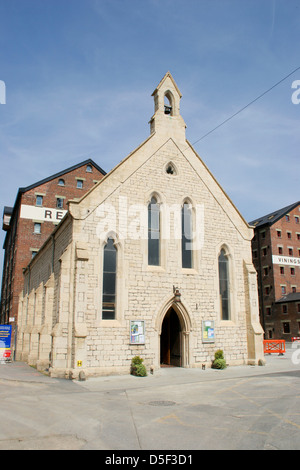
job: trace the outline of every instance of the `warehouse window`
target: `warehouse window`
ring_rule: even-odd
[[[290,323],[288,322],[283,322],[283,333],[289,334],[290,332]]]
[[[62,209],[63,207],[64,199],[62,198],[58,198],[60,197],[56,198],[56,207]]]
[[[41,195],[37,195],[36,198],[36,206],[42,206],[43,204],[43,196]]]
[[[108,238],[107,242],[104,248],[103,265],[103,280],[102,303],[102,320],[108,320],[115,319],[116,301],[116,279],[117,257],[117,251],[112,238]]]
[[[284,295],[286,294],[286,286],[284,285],[282,285],[280,286],[281,290],[281,294]]]
[[[288,308],[287,304],[283,304],[282,307],[282,312],[283,314],[287,314],[288,312]]]
[[[41,232],[41,223],[34,223],[34,233],[36,234],[40,234]]]

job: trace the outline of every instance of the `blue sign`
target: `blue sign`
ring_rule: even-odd
[[[10,350],[11,346],[11,340],[12,326],[10,325],[0,325],[0,350],[2,349],[6,349]]]

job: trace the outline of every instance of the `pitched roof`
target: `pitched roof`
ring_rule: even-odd
[[[85,165],[91,164],[92,165],[100,172],[105,176],[106,172],[98,165],[91,159],[87,159],[87,160],[68,168],[48,177],[33,184],[27,187],[21,188],[19,188],[19,192],[22,193],[27,192],[27,191],[32,189],[35,187],[39,186],[63,175],[81,167]]]
[[[156,92],[162,85],[164,81],[168,78],[170,78],[172,82],[180,97],[181,99],[182,95],[177,85],[170,72],[168,71],[161,80],[159,84],[157,86],[152,94],[152,97]]]
[[[250,227],[251,226],[258,227],[266,225],[272,225],[300,204],[300,201],[297,202],[292,204],[281,209],[275,211],[271,213],[253,220],[253,221],[249,222]]]
[[[106,172],[98,165],[91,159],[86,160],[66,169],[59,172],[46,178],[26,187],[19,188],[14,205],[13,207],[7,206],[4,207],[3,215],[5,214],[13,216],[13,214],[17,206],[17,204],[22,194],[34,188],[50,181],[74,170],[88,164],[92,165],[100,172],[105,176]]]
[[[291,293],[284,296],[275,302],[276,303],[284,303],[291,302],[300,301],[300,292],[294,292],[296,293]]]

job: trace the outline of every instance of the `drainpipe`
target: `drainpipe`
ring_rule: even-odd
[[[54,268],[55,252],[55,239],[54,235],[51,236],[52,240],[52,263],[51,270],[52,268],[52,273],[54,273]]]
[[[260,300],[261,314],[262,325],[264,332],[264,336],[265,334],[265,314],[264,307],[263,292],[262,273],[261,255],[261,251],[260,234],[258,229],[257,234],[258,243],[258,247],[259,257],[258,255],[259,263],[259,267],[258,278],[260,289],[259,302]]]

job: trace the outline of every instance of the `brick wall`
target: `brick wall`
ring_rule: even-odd
[[[285,296],[294,292],[299,292],[300,286],[300,267],[297,265],[288,265],[277,261],[273,263],[272,256],[300,258],[300,216],[299,205],[294,209],[270,226],[258,227],[255,231],[255,238],[252,243],[253,255],[253,259],[258,275],[259,283],[258,281],[260,304],[260,312],[261,320],[265,327],[267,338],[272,337],[276,339],[285,339],[290,341],[292,336],[298,336],[299,332],[300,312],[299,311],[298,302],[292,303],[286,303],[286,308],[281,304],[274,303]],[[288,322],[290,325],[290,333],[284,333],[283,322]]]
[[[2,287],[1,310],[1,321],[4,323],[8,322],[9,318],[14,318],[14,321],[10,321],[14,329],[17,323],[19,295],[24,286],[23,270],[32,259],[33,251],[39,250],[51,234],[56,225],[61,220],[41,221],[41,233],[38,234],[34,233],[34,220],[26,219],[20,217],[21,206],[26,205],[35,207],[37,195],[43,195],[42,207],[47,208],[56,208],[58,196],[63,199],[63,206],[62,210],[68,210],[68,201],[75,198],[79,199],[89,190],[94,186],[96,182],[102,179],[103,175],[94,165],[89,164],[92,170],[91,172],[87,171],[87,163],[82,166],[74,169],[21,193],[15,210],[14,217],[11,221],[11,228],[16,224],[16,231],[12,230],[7,234],[5,245],[7,251],[6,255],[10,260],[8,265],[4,265]],[[79,178],[82,182],[82,188],[77,188],[77,182]],[[12,268],[13,272],[10,282],[8,279],[9,272]],[[59,180],[64,180],[64,186],[59,184]],[[58,215],[62,218],[63,211]]]
[[[272,252],[275,255],[279,255],[279,247],[282,247],[282,257],[288,256],[300,258],[300,214],[299,207],[296,207],[293,211],[289,212],[288,219],[285,216],[273,225],[270,230],[271,234]],[[292,287],[296,285],[298,293],[300,286],[300,270],[299,266],[294,266],[294,270],[291,272],[291,266],[283,265],[277,264],[279,265],[274,265],[274,283],[275,299],[277,300],[282,297],[285,293],[288,294],[292,292]],[[285,286],[285,292],[282,291],[281,286]],[[284,272],[281,272],[280,267],[284,267]]]

